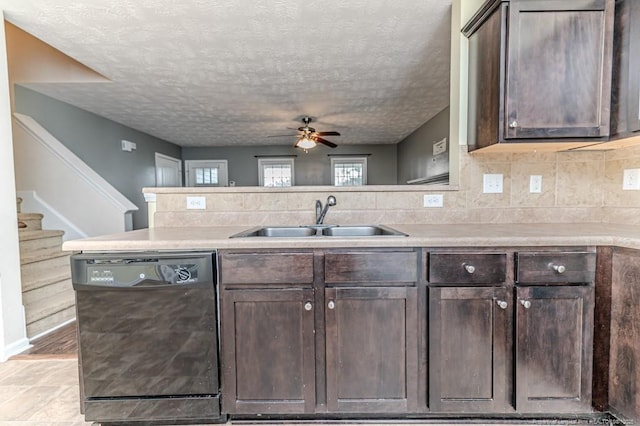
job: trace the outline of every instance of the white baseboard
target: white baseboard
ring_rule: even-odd
[[[4,347],[3,350],[2,357],[0,358],[0,362],[4,362],[8,360],[12,356],[19,354],[32,347],[30,343],[28,338],[25,337]]]
[[[30,341],[37,339],[55,331],[56,330],[61,328],[75,321],[77,319],[74,317],[60,324],[59,324],[52,328],[42,332],[30,338]]]

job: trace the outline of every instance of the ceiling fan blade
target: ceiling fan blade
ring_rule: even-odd
[[[336,148],[338,146],[334,143],[317,136],[316,136],[312,138],[316,141],[332,148]]]
[[[325,132],[316,132],[317,135],[322,136],[340,136],[340,133],[335,131],[327,131]]]
[[[286,135],[269,135],[265,137],[291,137],[298,136],[298,134],[288,134]]]

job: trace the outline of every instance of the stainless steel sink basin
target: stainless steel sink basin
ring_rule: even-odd
[[[316,228],[301,226],[296,227],[276,226],[270,226],[266,227],[261,227],[253,228],[231,236],[231,238],[250,237],[278,237],[283,238],[315,236],[317,232]]]
[[[406,236],[408,235],[394,229],[381,225],[338,226],[328,225],[309,225],[296,227],[284,226],[277,226],[255,227],[231,236],[231,238],[262,237],[288,238],[307,237],[363,237],[386,236]]]
[[[394,229],[380,225],[375,226],[367,225],[361,226],[342,226],[330,227],[322,229],[322,234],[326,236],[341,237],[358,237],[381,236],[406,236],[408,235]]]

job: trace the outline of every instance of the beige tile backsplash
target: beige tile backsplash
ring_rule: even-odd
[[[421,192],[414,189],[386,191],[382,189],[362,191],[334,192],[339,203],[329,211],[326,222],[343,224],[392,223],[557,223],[590,222],[622,223],[640,225],[640,191],[622,190],[622,177],[624,168],[640,168],[640,145],[609,151],[599,151],[552,153],[480,153],[468,154],[465,147],[461,147],[460,181],[459,190],[440,190],[427,186]],[[217,192],[190,194],[206,196],[207,210],[186,210],[186,199],[190,189],[179,188],[172,192],[161,191],[157,195],[155,226],[292,225],[313,223],[315,215],[315,200],[325,201],[332,192],[325,187],[315,193],[307,189],[303,191],[263,192],[244,189],[239,192]],[[502,194],[483,194],[482,185],[483,173],[501,173],[504,177]],[[444,208],[423,208],[423,196],[430,193],[439,193],[444,195]],[[542,175],[542,193],[529,193],[529,179],[531,175]]]

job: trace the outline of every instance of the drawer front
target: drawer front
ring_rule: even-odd
[[[325,254],[325,283],[351,283],[355,282],[370,283],[416,282],[418,265],[417,252],[331,252]]]
[[[501,284],[506,281],[507,271],[507,255],[502,253],[431,253],[429,255],[428,272],[429,282],[435,284]]]
[[[313,259],[313,253],[255,253],[222,252],[220,258],[220,275],[222,284],[278,284],[313,283],[314,276]]]
[[[558,252],[554,253],[546,252],[520,252],[516,254],[517,263],[516,278],[517,284],[536,283],[545,283],[549,284],[560,283],[590,283],[595,280],[596,254],[587,252]]]

